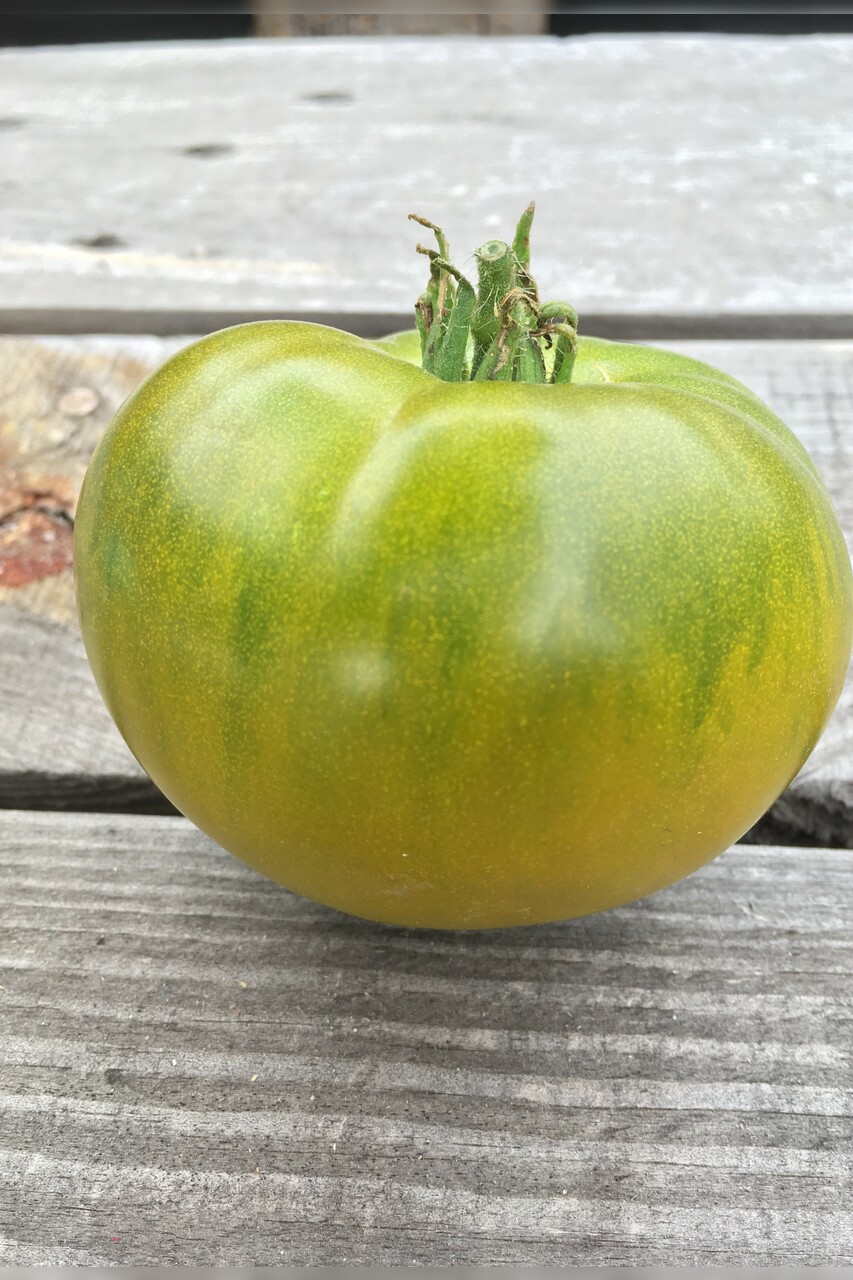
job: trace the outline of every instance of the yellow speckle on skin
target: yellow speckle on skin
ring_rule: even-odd
[[[584,338],[570,386],[446,384],[350,335],[312,325],[272,321],[214,334],[173,357],[122,407],[96,452],[81,495],[75,534],[80,621],[95,676],[116,722],[142,765],[182,812],[237,856],[291,889],[355,914],[413,927],[484,927],[567,918],[640,897],[699,866],[741,835],[782,790],[814,744],[839,693],[851,644],[850,562],[825,490],[803,448],[769,409],[727,375],[672,353]]]

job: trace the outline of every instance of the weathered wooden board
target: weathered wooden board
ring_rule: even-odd
[[[407,314],[423,277],[406,214],[413,208],[444,223],[461,261],[488,235],[507,234],[528,199],[539,198],[534,261],[545,292],[570,297],[590,325],[616,317],[649,317],[676,334],[673,316],[716,333],[762,336],[763,331],[849,336],[853,330],[853,202],[848,124],[853,112],[853,44],[844,38],[584,37],[542,39],[348,39],[220,42],[0,51],[0,328],[109,327],[138,332],[140,311],[169,333],[204,312],[357,315],[365,325],[375,313]]]
[[[90,673],[77,629],[71,562],[72,525],[77,496],[91,452],[117,408],[166,350],[164,344],[150,344],[137,354],[119,344],[51,348],[0,340],[0,805],[66,807],[164,809],[165,802],[140,769],[109,720]]]
[[[284,893],[211,845],[182,819],[5,813],[0,823],[0,1263],[233,1264],[840,1264],[853,1262],[853,860],[843,851],[738,847],[685,882],[631,907],[564,925],[465,935],[393,930],[352,920]]]
[[[0,504],[0,581],[0,806],[161,810],[168,807],[125,748],[103,707],[88,668],[75,621],[67,526],[89,454],[116,407],[146,372],[180,344],[182,340],[89,338],[32,342],[9,339],[0,342]],[[853,342],[805,343],[681,343],[681,350],[724,367],[751,386],[779,411],[809,448],[825,476],[844,527],[853,539]],[[751,838],[853,846],[853,686],[850,682],[826,734],[806,766]]]

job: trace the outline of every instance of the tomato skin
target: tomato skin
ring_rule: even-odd
[[[744,833],[782,791],[816,743],[840,692],[850,651],[853,604],[849,558],[828,496],[807,454],[777,417],[734,379],[682,356],[625,344],[582,339],[572,384],[444,383],[415,367],[412,342],[399,341],[398,355],[333,329],[293,322],[264,322],[224,330],[186,348],[148,378],[121,409],[95,454],[81,494],[74,538],[79,609],[86,649],[106,704],[137,759],[178,808],[214,839],[258,870],[299,893],[360,916],[416,927],[479,928],[570,918],[633,900],[692,872]]]

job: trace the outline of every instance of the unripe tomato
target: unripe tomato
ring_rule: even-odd
[[[75,537],[80,618],[89,657],[108,708],[140,763],[178,808],[214,839],[260,871],[301,894],[361,916],[408,926],[474,928],[559,920],[623,903],[673,882],[722,851],[754,823],[797,772],[818,739],[842,686],[851,642],[851,564],[824,486],[803,448],[772,411],[735,380],[687,357],[637,346],[581,339],[571,384],[444,382],[418,367],[414,335],[378,345],[312,323],[270,322],[228,328],[186,348],[148,378],[120,411],[93,457],[80,500]]]

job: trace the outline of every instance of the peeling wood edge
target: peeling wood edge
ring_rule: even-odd
[[[413,326],[413,312],[347,312],[297,311],[269,309],[207,310],[164,309],[126,310],[119,308],[0,308],[0,333],[10,336],[74,336],[98,334],[170,336],[199,335],[239,324],[274,319],[298,320],[339,328],[369,339]],[[582,312],[583,332],[620,340],[658,339],[803,340],[853,339],[853,313],[753,313],[748,311],[709,313],[588,312]]]

